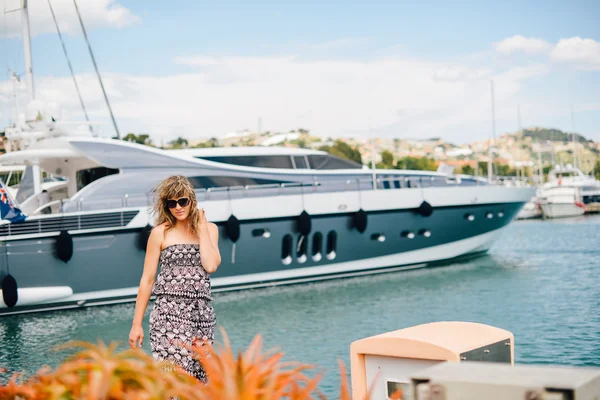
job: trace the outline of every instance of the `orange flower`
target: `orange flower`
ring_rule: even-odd
[[[223,329],[223,346],[212,346],[197,340],[191,348],[192,353],[202,364],[208,376],[208,384],[202,384],[176,365],[158,362],[138,348],[117,352],[117,343],[112,343],[108,346],[103,343],[71,342],[59,347],[63,349],[76,347],[83,349],[69,357],[54,370],[47,367],[42,368],[27,381],[21,382],[19,374],[15,374],[6,385],[0,387],[0,400],[162,400],[172,398],[184,400],[274,400],[282,399],[297,400],[327,399],[317,388],[323,373],[318,373],[313,377],[306,376],[307,372],[316,369],[311,365],[295,362],[282,362],[283,353],[273,350],[262,352],[262,335],[257,335],[245,352],[234,353]],[[352,400],[345,366],[340,360],[340,400]],[[402,392],[394,394],[393,399],[402,399]],[[371,397],[370,393],[365,400]]]

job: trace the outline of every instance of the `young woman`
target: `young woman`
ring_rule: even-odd
[[[151,294],[157,296],[150,318],[150,343],[153,357],[157,360],[170,362],[179,366],[202,382],[207,382],[206,375],[200,363],[194,359],[186,346],[212,344],[214,339],[215,316],[211,303],[211,292],[210,275],[216,271],[221,261],[218,245],[218,227],[213,223],[208,223],[203,209],[199,210],[193,187],[184,176],[171,176],[157,186],[154,210],[157,216],[157,222],[149,237],[144,266],[137,297],[134,318],[129,337],[129,345],[133,348],[142,346],[144,337],[142,322]],[[159,263],[162,267],[157,279],[156,274]]]

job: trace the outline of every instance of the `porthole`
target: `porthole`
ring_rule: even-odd
[[[492,212],[487,212],[486,214],[486,218],[491,219],[492,219],[494,215],[493,214]]]
[[[266,228],[262,228],[260,229],[256,229],[252,230],[252,233],[253,237],[258,237],[269,238],[271,235],[270,231]]]
[[[281,258],[282,262],[284,265],[288,265],[291,263],[292,259],[292,252],[293,240],[292,235],[288,234],[287,234],[283,237],[282,242],[282,247]]]
[[[464,215],[464,218],[469,221],[473,221],[475,219],[474,215],[468,213]]]
[[[322,256],[322,245],[323,237],[321,233],[320,232],[316,232],[313,236],[312,245],[312,257],[313,261],[317,262],[321,260]]]
[[[375,240],[380,242],[384,242],[386,238],[384,234],[379,233],[375,233],[371,235],[371,240]]]
[[[401,234],[401,236],[405,238],[412,239],[416,236],[415,235],[412,231],[403,231]]]
[[[330,231],[327,236],[327,240],[326,257],[330,260],[334,259],[336,256],[337,239],[337,235],[335,231]]]
[[[298,239],[296,249],[296,257],[298,262],[300,263],[304,263],[307,259],[307,241],[308,241],[307,237],[301,234],[298,237]]]
[[[504,215],[505,214],[501,211],[502,212],[498,212],[497,216],[500,218],[502,218]]]
[[[429,237],[431,236],[431,232],[429,230],[425,229],[421,229],[419,232],[419,234],[425,237]]]

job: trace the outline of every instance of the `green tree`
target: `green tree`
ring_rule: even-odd
[[[172,148],[176,149],[185,148],[188,146],[188,142],[187,139],[180,137],[169,142]]]
[[[305,139],[299,138],[300,139],[293,140],[289,143],[297,145],[300,148],[307,148],[307,143]]]
[[[134,142],[140,144],[152,146],[152,142],[148,134],[144,134],[136,135],[133,133],[128,133],[127,135],[122,138],[122,140],[130,142]]]
[[[335,141],[333,146],[322,146],[319,150],[325,151],[333,155],[353,161],[362,164],[362,160],[360,152],[356,147],[352,147],[343,141],[339,139]]]
[[[204,142],[199,143],[194,146],[196,148],[210,148],[219,147],[218,144],[218,139],[214,137],[213,137],[208,140]]]
[[[381,164],[383,164],[385,169],[386,168],[390,169],[394,168],[394,155],[389,151],[388,150],[384,150],[381,154],[382,159]]]
[[[461,169],[461,173],[467,175],[474,175],[475,171],[474,168],[467,164],[465,165],[463,165]]]
[[[496,171],[496,175],[503,176],[516,176],[516,170],[512,169],[509,165],[503,164],[497,164],[495,165]]]
[[[432,171],[437,170],[437,166],[434,160],[426,157],[409,157],[411,156],[398,159],[395,169],[417,170]]]
[[[595,178],[600,180],[600,160],[597,160],[594,167],[594,172]]]

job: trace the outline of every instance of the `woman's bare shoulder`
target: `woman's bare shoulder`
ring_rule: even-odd
[[[207,224],[209,228],[209,230],[213,231],[218,232],[218,227],[215,223],[211,222],[207,222]]]
[[[151,232],[150,235],[150,239],[153,243],[157,244],[161,247],[162,247],[162,243],[165,238],[165,233],[168,228],[169,224],[165,222],[154,227]]]
[[[158,233],[164,233],[167,229],[170,224],[168,222],[164,222],[164,223],[158,225],[153,228],[153,231],[155,231]]]

